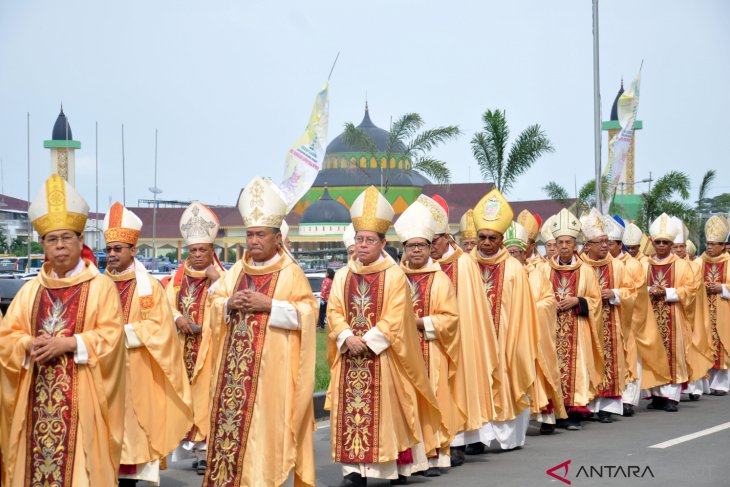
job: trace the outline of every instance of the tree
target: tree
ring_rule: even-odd
[[[508,144],[510,131],[506,118],[506,112],[498,110],[487,110],[482,116],[484,130],[475,134],[471,141],[472,153],[478,164],[484,180],[491,179],[495,185],[503,194],[507,194],[516,182],[518,177],[524,173],[543,155],[555,151],[545,133],[538,124],[530,126],[520,133],[508,152]]]
[[[568,191],[563,186],[556,182],[552,181],[548,182],[542,189],[550,199],[556,200],[564,207],[569,209],[578,215],[588,211],[592,208],[596,206],[595,191],[595,180],[590,180],[581,186],[576,199],[572,204]],[[607,194],[609,183],[607,175],[602,177],[602,190],[603,194]],[[608,210],[612,211],[613,207]]]
[[[386,144],[385,150],[381,151],[371,137],[363,130],[356,127],[351,123],[345,124],[344,139],[345,143],[367,153],[378,161],[384,158],[389,162],[392,155],[399,154],[411,160],[411,168],[422,172],[440,184],[448,184],[452,178],[446,163],[431,156],[430,152],[442,143],[456,138],[461,133],[458,126],[451,126],[439,127],[418,132],[423,127],[424,121],[418,113],[407,113],[393,123]],[[387,195],[390,184],[390,167],[388,163],[383,169],[383,180],[380,191]]]
[[[0,224],[0,253],[7,253],[10,249],[10,244],[9,246],[6,230],[4,226]]]
[[[642,206],[638,216],[638,226],[646,231],[651,223],[660,215],[664,213],[675,216],[685,221],[693,218],[693,209],[683,201],[677,201],[674,197],[678,195],[683,200],[687,200],[690,195],[690,180],[688,175],[679,171],[671,171],[660,178],[659,178],[654,186],[646,192],[641,195],[642,199]]]

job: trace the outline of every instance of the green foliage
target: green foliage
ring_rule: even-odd
[[[491,179],[503,194],[507,194],[517,181],[518,177],[526,172],[541,156],[554,150],[547,136],[538,124],[530,126],[520,133],[508,152],[508,146],[510,130],[506,118],[506,112],[498,110],[488,110],[482,115],[483,125],[483,131],[475,134],[471,141],[472,153],[478,164],[484,181]]]
[[[316,333],[316,354],[315,377],[315,392],[324,391],[328,388],[330,377],[330,370],[327,358],[326,345],[327,333],[318,329]]]
[[[0,225],[0,253],[9,253],[10,247],[10,243],[9,245],[7,234],[4,226]]]
[[[690,196],[690,180],[688,175],[679,171],[671,171],[660,178],[659,178],[649,191],[642,194],[642,206],[637,223],[639,227],[646,231],[653,220],[663,213],[676,216],[685,221],[694,218],[694,209],[684,202],[673,199],[678,196],[683,200],[687,200]]]
[[[556,200],[564,207],[570,210],[579,216],[583,213],[590,211],[591,208],[596,206],[595,189],[596,189],[595,180],[590,180],[581,186],[578,192],[577,197],[575,202],[571,204],[569,194],[566,188],[556,182],[552,181],[548,182],[542,189],[550,199]],[[608,190],[609,185],[608,176],[602,177],[602,191],[604,195]]]
[[[21,237],[15,237],[10,244],[9,252],[18,256],[28,256],[28,247],[27,240]],[[39,242],[31,242],[31,254],[42,254],[45,252]]]
[[[439,184],[448,184],[452,178],[446,163],[431,156],[430,152],[438,146],[456,138],[461,133],[458,126],[448,126],[418,131],[423,127],[424,122],[418,113],[407,113],[393,123],[390,132],[384,153],[380,151],[375,143],[367,133],[350,123],[345,123],[344,139],[345,143],[357,148],[379,161],[384,157],[388,162],[394,154],[402,155],[412,161],[412,168],[422,172]],[[382,170],[383,176],[381,191],[386,195],[390,186],[390,164]],[[405,144],[405,150],[401,150],[401,144]]]

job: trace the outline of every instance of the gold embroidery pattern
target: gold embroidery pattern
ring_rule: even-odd
[[[724,353],[717,329],[717,294],[708,294],[709,310],[709,319],[711,327],[711,331],[713,347],[713,353],[714,359],[713,368],[718,369],[722,368],[722,365]],[[723,282],[723,277],[724,265],[720,266],[716,263],[705,262],[704,269],[704,281],[707,283],[714,283]]]
[[[430,272],[422,274],[408,274],[406,275],[410,290],[411,296],[411,300],[415,314],[417,318],[422,318],[429,315],[431,287],[436,273]],[[418,330],[419,339],[422,355],[424,359],[427,375],[430,376],[429,341],[426,339],[424,330]]]
[[[602,305],[601,347],[604,364],[602,381],[598,387],[598,392],[600,397],[615,397],[621,395],[621,391],[622,385],[617,381],[618,375],[617,345],[616,328],[614,317],[614,310],[607,299],[604,299]],[[601,290],[612,289],[611,268],[609,264],[601,266],[595,266],[594,268],[597,274],[599,285]]]
[[[348,354],[344,355],[341,373],[337,423],[336,424],[336,461],[343,463],[373,463],[378,461],[379,416],[380,400],[380,361],[369,349],[366,355],[354,357]],[[361,336],[374,326],[379,317],[383,299],[384,271],[376,274],[366,275],[349,274],[346,280],[345,292],[350,328],[355,336]]]
[[[487,298],[490,303],[495,330],[495,335],[499,338],[500,325],[501,319],[501,301],[503,285],[504,265],[498,264],[493,265],[480,263],[481,275],[482,282]]]
[[[192,279],[185,275],[183,281],[183,285],[180,290],[178,300],[178,309],[183,316],[198,325],[203,326],[205,311],[205,300],[207,296],[207,292],[210,282],[207,278]],[[183,357],[188,380],[192,380],[198,355],[202,334],[186,334],[183,349]]]
[[[209,438],[208,463],[203,485],[220,487],[239,486],[241,482],[241,474],[259,378],[259,370],[270,313],[245,313],[236,310],[231,316],[231,320],[224,343],[222,360],[223,365],[216,381],[215,402]],[[272,297],[275,290],[279,272],[261,276],[250,276],[242,273],[235,289],[249,288]]]
[[[577,332],[578,318],[574,310],[569,310],[557,313],[556,332],[556,351],[561,381],[561,389],[566,407],[573,406],[575,389],[575,370],[578,336]],[[568,297],[575,296],[578,285],[578,271],[563,271],[551,270],[551,281],[557,299],[562,300]]]
[[[654,315],[662,341],[668,360],[670,373],[674,382],[676,377],[675,362],[675,357],[673,351],[673,320],[672,305],[663,299],[651,300]],[[649,287],[655,286],[661,286],[667,288],[672,287],[672,276],[673,264],[657,265],[651,264],[649,274]]]
[[[33,487],[70,487],[74,484],[73,473],[78,417],[77,369],[70,354],[64,354],[44,364],[34,363],[33,377],[26,426],[27,443],[26,478],[25,485]],[[52,290],[41,287],[34,303],[32,322],[36,324],[36,337],[45,334],[53,337],[68,336],[82,332],[89,282],[72,287]]]

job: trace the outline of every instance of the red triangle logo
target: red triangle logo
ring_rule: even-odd
[[[568,460],[546,470],[546,474],[568,485],[571,485],[571,481],[567,479],[568,471],[568,467],[572,460]],[[563,473],[557,473],[555,472],[562,469]]]

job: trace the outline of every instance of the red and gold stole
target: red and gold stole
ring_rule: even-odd
[[[725,351],[717,331],[717,301],[719,297],[717,294],[707,294],[709,306],[709,317],[711,328],[713,347],[713,351],[716,357],[712,368],[721,369],[724,361]],[[705,283],[724,283],[726,278],[726,272],[725,261],[711,262],[703,259],[703,278]]]
[[[205,311],[205,301],[208,295],[208,289],[210,285],[210,280],[204,275],[198,278],[191,277],[185,273],[182,278],[177,294],[176,303],[177,309],[181,314],[192,322],[204,327]],[[188,380],[191,382],[198,356],[202,333],[196,334],[186,334],[183,349],[183,357]]]
[[[216,382],[216,388],[212,403],[211,430],[208,439],[210,454],[203,485],[208,486],[239,486],[242,480],[241,475],[257,390],[260,365],[270,313],[266,312],[246,313],[240,310],[230,311],[230,321],[227,325],[222,351],[221,365]],[[279,274],[279,270],[268,274],[252,275],[241,272],[234,292],[248,289],[273,297]]]
[[[615,318],[615,311],[607,299],[604,299],[602,305],[602,320],[601,335],[602,355],[604,359],[604,365],[602,381],[598,388],[598,396],[615,398],[622,395],[623,389],[619,375],[618,366],[618,357],[617,355],[619,348]],[[614,289],[615,285],[613,281],[612,268],[610,261],[598,265],[590,264],[590,258],[586,260],[596,271],[599,284],[601,290]]]
[[[335,461],[339,463],[377,463],[379,443],[380,387],[380,360],[369,348],[367,354],[355,357],[344,353],[339,380],[339,394],[337,422],[333,427],[336,440]],[[350,271],[346,278],[344,293],[347,317],[352,333],[356,336],[362,336],[376,324],[382,312],[385,277],[386,271],[360,275]]]
[[[133,273],[130,279],[121,281],[114,281],[118,291],[120,298],[124,320],[125,324],[129,323],[129,319],[133,300],[134,292],[136,288],[136,275]]]
[[[504,274],[505,271],[504,260],[491,264],[484,262],[480,259],[478,262],[480,269],[480,275],[485,293],[490,304],[495,330],[495,335],[499,338],[501,315],[501,300],[503,288]]]
[[[674,318],[673,314],[674,308],[672,303],[667,303],[664,298],[651,301],[653,311],[668,360],[670,373],[674,381],[676,377],[676,372],[675,355],[673,352],[675,344],[674,331]],[[667,288],[673,287],[674,279],[674,263],[672,262],[665,264],[653,264],[650,259],[650,264],[648,269],[647,284],[649,288],[658,285]]]
[[[435,272],[426,272],[424,273],[407,273],[406,276],[410,287],[411,299],[414,311],[417,318],[422,318],[430,314],[430,305],[431,289],[435,276]],[[418,330],[418,334],[422,353],[424,359],[427,375],[430,375],[429,348],[428,341],[425,339],[424,330]]]
[[[70,487],[74,485],[73,472],[78,421],[77,367],[70,352],[42,364],[34,362],[29,405],[26,422],[26,474],[25,485],[36,487],[54,486],[61,487]],[[83,331],[90,281],[69,287],[56,289],[40,287],[34,301],[31,321],[35,337],[45,335],[70,337]]]
[[[561,388],[564,400],[564,405],[568,407],[573,406],[575,390],[575,374],[577,354],[578,334],[578,308],[575,307],[566,311],[557,311],[556,336],[556,351],[558,360],[561,382]],[[580,267],[568,270],[561,270],[552,268],[550,280],[557,300],[562,300],[568,297],[576,297],[579,283]]]

